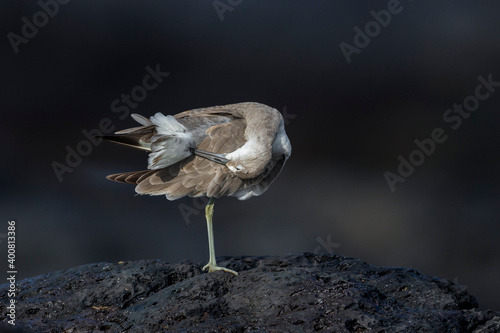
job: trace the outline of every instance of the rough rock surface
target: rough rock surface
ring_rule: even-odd
[[[221,271],[209,274],[201,271],[202,264],[187,262],[172,264],[158,260],[147,260],[132,262],[90,264],[26,279],[18,283],[19,292],[16,313],[16,328],[26,332],[301,332],[500,332],[500,313],[489,311],[476,311],[477,301],[464,288],[444,279],[425,276],[412,269],[377,267],[356,259],[333,255],[319,255],[306,253],[279,257],[219,257],[219,264],[241,272],[237,277]],[[7,300],[8,285],[1,285],[0,299]],[[3,318],[7,312],[6,302],[2,301],[0,307]]]

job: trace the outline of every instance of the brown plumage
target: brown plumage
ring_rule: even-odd
[[[171,116],[165,116],[159,113],[149,119],[136,114],[132,116],[141,126],[120,131],[103,139],[150,152],[148,163],[148,170],[119,173],[107,176],[109,180],[136,185],[136,192],[140,194],[165,195],[170,201],[186,196],[196,197],[206,196],[211,198],[207,210],[207,222],[209,226],[209,243],[214,241],[211,237],[211,215],[213,211],[213,199],[223,196],[234,196],[242,200],[264,193],[279,174],[291,152],[291,146],[284,130],[283,118],[277,110],[259,103],[241,103],[190,110]],[[211,271],[222,269],[234,273],[236,272],[216,266],[212,243],[210,249],[210,262],[206,267]]]
[[[250,188],[255,188],[259,194],[263,193],[278,175],[289,155],[289,151],[282,151],[282,156],[271,156],[264,171],[252,178],[243,179],[236,173],[229,171],[227,166],[194,154],[174,164],[158,170],[148,170],[119,173],[107,176],[109,180],[137,185],[136,192],[140,194],[159,195],[166,195],[168,199],[172,200],[187,196],[206,196],[210,197],[233,196],[241,196]],[[245,116],[248,112],[263,113],[272,113],[272,120],[278,119],[282,121],[281,116],[276,110],[257,103],[242,103],[230,105],[186,111],[173,116],[177,121],[191,131],[195,132],[197,137],[195,144],[197,149],[217,154],[225,154],[233,152],[244,145],[247,140],[245,136],[246,123]],[[148,151],[143,145],[151,144],[151,140],[157,133],[155,125],[137,127],[117,132],[115,136],[103,137],[107,140]],[[268,145],[267,149],[271,150],[272,146]]]

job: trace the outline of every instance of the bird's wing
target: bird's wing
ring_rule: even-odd
[[[189,130],[194,137],[197,146],[206,138],[208,129],[214,126],[230,122],[230,121],[242,118],[241,114],[235,108],[229,109],[225,106],[215,106],[215,107],[195,109],[182,112],[172,116]],[[138,114],[131,114],[133,119],[143,126],[140,126],[126,129],[115,132],[114,135],[106,135],[101,138],[105,140],[130,147],[147,151],[151,151],[151,141],[157,133],[155,124],[150,119]]]
[[[182,112],[175,115],[174,116],[176,119],[183,118],[202,117],[207,116],[219,116],[228,117],[232,119],[243,118],[241,114],[238,110],[237,103],[232,105],[214,106],[213,107],[203,108],[194,109]]]
[[[165,194],[169,200],[173,200],[187,195],[192,196],[201,196],[218,197],[233,194],[244,186],[244,182],[227,169],[227,167],[198,156],[192,156],[184,160],[160,170],[149,170],[111,175],[107,178],[116,181],[137,184],[136,192],[140,194],[161,195]],[[205,139],[199,144],[198,149],[220,154],[229,153],[241,147],[245,142],[244,134],[246,125],[244,119],[235,119],[235,120],[213,126],[207,129]]]
[[[173,116],[174,118],[188,129],[194,138],[197,148],[206,139],[209,128],[219,125],[229,123],[236,120],[242,119],[242,116],[235,110],[228,110],[221,107],[212,107],[208,108],[196,109],[182,112]]]
[[[156,171],[150,170],[144,170],[142,171],[136,171],[119,173],[106,176],[107,179],[118,182],[123,183],[132,184],[136,185],[141,177],[150,175],[151,174],[155,172]]]

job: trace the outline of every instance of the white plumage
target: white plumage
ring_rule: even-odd
[[[165,168],[178,162],[190,156],[195,146],[194,138],[188,130],[173,117],[169,115],[165,116],[161,113],[157,113],[150,118],[152,124],[156,125],[156,133],[151,139],[151,152],[148,159],[148,169],[155,170]]]

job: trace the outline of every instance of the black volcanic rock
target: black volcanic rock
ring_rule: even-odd
[[[187,262],[171,264],[158,260],[147,260],[132,262],[90,264],[26,279],[18,283],[19,292],[16,310],[16,327],[26,332],[293,332],[500,332],[500,313],[475,310],[477,302],[464,288],[444,279],[425,276],[412,269],[376,267],[359,260],[335,255],[319,255],[306,253],[279,257],[220,257],[218,263],[241,273],[237,277],[221,271],[209,274],[201,271],[202,264]],[[0,299],[7,300],[8,285],[1,285]],[[6,302],[2,301],[0,308],[3,318],[7,312]],[[4,320],[4,327],[10,327]]]

